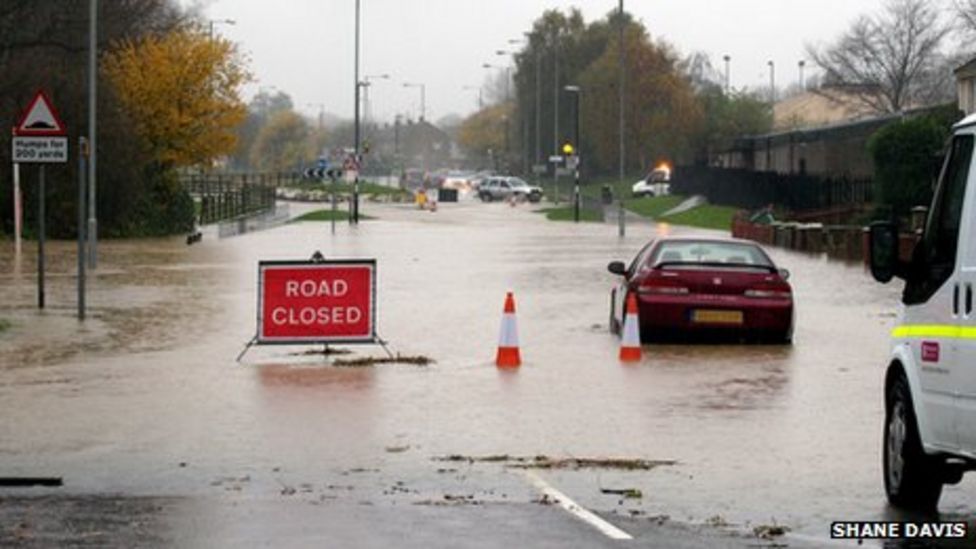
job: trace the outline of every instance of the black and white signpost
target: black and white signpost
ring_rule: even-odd
[[[52,163],[66,164],[68,157],[68,146],[65,126],[45,93],[41,91],[37,93],[15,128],[12,143],[12,161],[18,164],[39,164],[38,217],[38,307],[43,309],[45,305],[44,280],[45,206],[45,165]]]

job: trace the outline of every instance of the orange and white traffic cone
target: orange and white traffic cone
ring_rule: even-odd
[[[631,362],[640,361],[642,357],[639,323],[638,307],[635,294],[631,293],[627,295],[626,308],[619,358],[623,362]]]
[[[496,359],[496,365],[499,367],[516,367],[520,366],[521,362],[517,331],[517,326],[515,312],[515,302],[512,292],[507,292],[501,326],[499,344]]]

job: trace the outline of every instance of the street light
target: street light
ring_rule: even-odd
[[[505,100],[506,102],[510,100],[510,72],[511,68],[506,66],[495,65],[487,63],[485,63],[481,66],[486,69],[494,69],[501,70],[505,71]]]
[[[579,222],[580,214],[580,160],[581,154],[580,131],[580,112],[581,88],[576,85],[567,85],[562,89],[575,95],[574,109],[575,127],[575,135],[574,139],[575,151],[575,166],[574,175],[575,179],[574,188],[574,222]]]
[[[236,25],[236,21],[231,19],[219,19],[213,20],[212,18],[209,22],[209,39],[212,41],[214,37],[214,32],[216,24]]]
[[[775,77],[775,63],[771,60],[767,62],[770,70],[770,102],[774,105],[776,100]]]
[[[363,89],[364,119],[368,125],[371,118],[371,108],[369,97],[369,88],[371,84],[371,80],[386,80],[390,79],[390,74],[385,74],[373,75],[368,75],[364,76],[361,85]]]
[[[528,143],[528,119],[526,115],[527,108],[523,108],[520,100],[518,112],[519,111],[522,124],[522,168],[524,173],[528,173],[531,153]],[[538,117],[539,99],[538,95],[540,78],[539,69],[539,54],[537,50],[536,55],[536,119],[537,123],[536,134],[537,143],[536,150],[536,163],[538,163],[538,127],[539,115]],[[511,55],[515,57],[519,52],[499,49],[495,51],[496,55],[502,56]],[[524,44],[526,40],[520,39],[509,39],[508,44]],[[530,33],[524,33],[528,37]]]
[[[805,91],[804,78],[804,74],[805,60],[798,60],[799,80],[799,85],[801,92]]]
[[[415,88],[419,88],[421,93],[421,110],[420,121],[423,121],[425,118],[426,107],[425,102],[425,84],[421,83],[403,83],[403,87],[408,88],[414,87]]]

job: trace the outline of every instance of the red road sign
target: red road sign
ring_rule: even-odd
[[[375,260],[333,260],[324,262],[302,261],[259,261],[258,343],[337,343],[372,342],[376,341],[375,318]]]
[[[16,136],[27,137],[48,137],[65,136],[68,131],[50,100],[43,91],[38,91],[35,96],[15,127],[14,132]]]

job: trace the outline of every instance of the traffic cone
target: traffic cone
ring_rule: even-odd
[[[518,367],[521,363],[520,353],[518,341],[515,311],[515,302],[512,292],[507,292],[501,326],[499,344],[496,359],[496,365],[499,367]]]
[[[627,295],[626,306],[626,314],[625,314],[619,358],[623,362],[631,362],[640,361],[642,357],[641,343],[640,343],[638,307],[635,294],[631,293]]]

